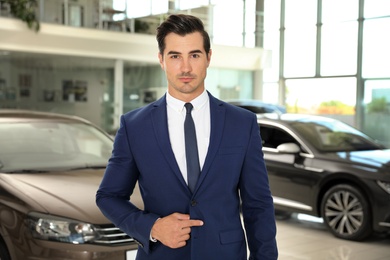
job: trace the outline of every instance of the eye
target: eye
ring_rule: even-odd
[[[201,56],[199,54],[195,53],[190,56],[193,58],[198,58]]]
[[[179,55],[171,55],[170,58],[173,59],[178,59],[179,57]]]

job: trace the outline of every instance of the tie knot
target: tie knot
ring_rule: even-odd
[[[193,106],[191,103],[185,103],[185,105],[184,105],[186,109],[187,114],[191,113]]]

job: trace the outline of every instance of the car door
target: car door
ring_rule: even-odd
[[[297,212],[312,212],[315,202],[314,190],[320,177],[319,172],[315,169],[311,168],[312,158],[307,152],[301,144],[285,126],[260,124],[260,132],[263,142],[263,148],[264,156],[269,176],[269,180],[272,194],[274,198],[275,208],[280,209],[289,210]],[[296,143],[300,148],[300,152],[296,153],[280,152],[278,146],[287,143]]]

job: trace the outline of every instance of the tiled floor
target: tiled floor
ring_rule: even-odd
[[[300,219],[303,215],[294,215],[290,220],[277,220],[277,240],[279,252],[279,260],[390,260],[390,235],[386,236],[374,236],[363,242],[355,242],[347,241],[335,238],[331,233],[327,231],[326,227],[321,223]]]

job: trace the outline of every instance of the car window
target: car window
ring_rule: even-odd
[[[262,143],[263,147],[268,148],[277,148],[280,144],[289,143],[294,143],[301,147],[302,152],[306,152],[296,139],[288,133],[282,129],[273,126],[261,125],[260,128],[260,134],[262,139]]]
[[[81,123],[49,122],[26,122],[22,123],[0,123],[0,160],[2,167],[1,171],[24,170],[51,169],[69,167],[81,167],[87,165],[106,165],[112,149],[112,140],[93,126]]]
[[[270,113],[274,112],[273,110],[265,107],[252,106],[240,105],[241,107],[250,111],[254,113]]]
[[[318,150],[321,152],[331,152],[348,151],[369,150],[382,149],[382,147],[363,133],[341,122],[336,121],[312,122],[298,122],[291,123],[291,127],[294,129]]]

